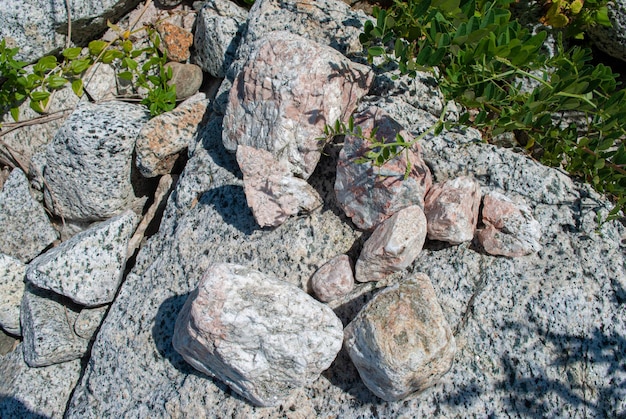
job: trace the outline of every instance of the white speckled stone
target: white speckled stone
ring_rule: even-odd
[[[81,338],[90,340],[100,325],[109,307],[110,306],[100,306],[92,309],[86,308],[82,309],[75,320],[74,327],[74,332]]]
[[[26,269],[26,265],[14,258],[0,253],[0,296],[2,296],[0,300],[0,326],[9,333],[19,336],[21,335],[20,318],[20,306],[25,287],[24,278]]]
[[[50,290],[70,298],[77,303],[86,306],[94,306],[110,303],[113,299],[121,282],[124,268],[126,263],[128,242],[138,222],[138,216],[131,211],[126,212],[104,222],[95,225],[84,231],[77,234],[57,247],[52,249],[34,260],[29,266],[27,272],[27,281],[39,287]]]

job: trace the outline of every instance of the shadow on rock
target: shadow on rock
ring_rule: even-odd
[[[4,396],[0,396],[0,417],[5,418],[35,419],[47,419],[50,417],[45,415],[39,414],[30,410],[22,401],[13,397]]]
[[[201,205],[210,205],[219,213],[224,222],[232,226],[245,235],[250,235],[259,228],[249,207],[248,207],[243,187],[236,185],[225,185],[210,190],[202,194],[198,203]]]

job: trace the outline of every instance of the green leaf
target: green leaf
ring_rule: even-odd
[[[377,46],[372,47],[368,48],[368,55],[373,57],[382,55],[385,53],[385,49],[383,47]]]
[[[79,47],[75,47],[73,48],[67,48],[63,50],[62,54],[66,59],[71,60],[76,59],[80,54],[82,50],[83,49]]]
[[[83,80],[81,79],[77,79],[73,81],[72,82],[71,86],[73,91],[78,97],[82,97],[83,93]]]
[[[133,73],[129,71],[124,71],[117,74],[118,78],[125,80],[132,81],[133,77]]]
[[[51,70],[57,67],[57,61],[56,57],[52,56],[44,56],[37,62],[37,66],[40,66],[46,70]]]
[[[92,61],[86,58],[84,59],[79,59],[72,61],[70,67],[73,73],[76,74],[80,74],[87,70],[90,66]]]
[[[19,118],[19,107],[13,107],[10,109],[10,113],[14,121],[17,122]]]
[[[68,80],[63,77],[57,76],[50,76],[48,79],[48,86],[52,89],[56,89],[61,87],[65,85],[68,81]]]
[[[30,97],[32,101],[40,102],[45,100],[49,98],[50,96],[50,92],[44,91],[33,91],[35,92],[31,92]]]
[[[88,47],[90,54],[94,56],[98,56],[108,45],[108,43],[104,41],[98,40],[94,40],[94,41],[89,42]]]

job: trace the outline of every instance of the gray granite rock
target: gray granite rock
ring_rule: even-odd
[[[45,200],[47,205],[54,213],[67,219],[79,221],[96,221],[108,218],[140,204],[146,198],[137,198],[134,188],[139,188],[139,184],[133,183],[132,156],[136,137],[149,115],[145,107],[121,102],[107,102],[99,105],[83,104],[77,108],[63,125],[47,148],[46,155],[47,164],[44,175],[46,186]]]
[[[28,180],[23,172],[19,169],[14,169],[5,183],[0,193],[0,252],[18,259],[25,263],[33,259],[56,240],[58,235],[47,216],[43,206],[32,197],[30,193]]]
[[[185,304],[177,318],[173,339],[173,347],[196,369],[223,381],[238,394],[260,406],[275,406],[285,401],[294,390],[302,386],[309,385],[317,379],[322,371],[328,368],[341,348],[343,339],[343,326],[331,309],[313,299],[298,287],[267,274],[236,264],[217,264],[211,266]]]
[[[14,350],[0,359],[0,417],[7,418],[44,418],[59,419],[63,418],[68,400],[80,376],[81,369],[80,360],[76,360],[55,365],[37,368],[31,368],[25,363],[23,355],[23,343]]]
[[[77,359],[84,355],[88,347],[89,339],[82,338],[74,332],[74,324],[80,311],[81,307],[53,292],[28,285],[25,290],[21,304],[21,317],[24,359],[30,367],[40,367],[61,363]]]
[[[248,11],[229,0],[209,0],[204,2],[202,8],[199,10],[194,38],[196,52],[195,61],[204,71],[215,77],[224,77],[228,68],[233,60],[245,26]]]
[[[610,27],[600,25],[596,25],[588,29],[587,32],[594,45],[604,52],[622,61],[626,61],[626,1],[622,0],[614,0],[616,1],[607,2],[606,6],[608,10],[608,16],[611,23]]]
[[[139,220],[137,215],[130,210],[104,222],[95,225],[86,230],[75,235],[67,241],[38,257],[29,264],[27,272],[27,280],[34,285],[52,291],[69,298],[80,305],[92,307],[112,302],[122,279],[127,258],[128,243]]]
[[[422,391],[436,383],[451,368],[456,348],[455,339],[439,303],[430,279],[425,274],[418,274],[400,283],[379,292],[362,309],[345,329],[345,345],[350,356],[366,386],[376,395],[388,401],[401,400]]]
[[[21,335],[20,319],[20,306],[25,286],[24,279],[26,267],[21,261],[12,257],[0,253],[0,294],[2,298],[0,301],[0,327],[10,334],[19,336]]]
[[[90,340],[97,330],[105,316],[109,306],[102,306],[94,308],[85,308],[80,311],[74,323],[74,332],[81,338]]]
[[[317,270],[311,278],[311,288],[320,301],[327,302],[345,296],[354,288],[354,276],[352,263],[348,255],[340,255],[330,260]]]
[[[176,85],[176,100],[179,101],[184,100],[196,94],[202,85],[203,79],[203,73],[201,68],[194,64],[189,64],[174,62],[168,62],[164,67],[167,69],[172,68],[172,77],[168,82],[169,85]]]

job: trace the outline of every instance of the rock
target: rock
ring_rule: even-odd
[[[19,169],[13,169],[0,194],[0,252],[16,258],[25,263],[29,262],[57,239],[58,234],[50,222],[42,205],[34,199],[30,194],[28,181],[24,173]]]
[[[290,173],[290,169],[285,161],[277,161],[273,155],[267,151],[242,145],[237,148],[237,161],[243,174],[244,188],[248,205],[251,209],[258,224],[262,227],[275,227],[281,225],[288,218],[301,212],[308,212],[322,205],[322,201],[317,192],[305,180],[295,177]]]
[[[80,311],[74,323],[74,333],[81,338],[90,340],[96,332],[108,310],[109,306],[102,306],[91,309],[85,308]]]
[[[488,253],[494,255],[501,255],[511,257],[523,256],[541,250],[542,246],[539,242],[541,238],[541,225],[533,218],[531,209],[524,203],[516,204],[509,198],[498,192],[493,191],[485,194],[483,199],[482,222],[486,227],[479,230],[478,235],[479,242]]]
[[[608,11],[608,16],[612,26],[608,27],[598,24],[592,26],[586,31],[595,46],[607,54],[616,58],[622,61],[626,61],[626,38],[625,34],[626,28],[626,15],[624,11],[626,8],[626,0],[615,0],[606,4]]]
[[[317,379],[322,371],[328,368],[341,348],[343,337],[343,328],[341,322],[329,308],[314,300],[300,289],[287,282],[240,265],[232,264],[216,264],[209,269],[196,290],[189,297],[177,319],[173,339],[173,346],[193,367],[226,383],[237,393],[259,406],[275,406],[281,403],[297,388],[311,383]]]
[[[0,326],[7,332],[16,336],[21,336],[20,319],[20,305],[24,291],[24,277],[26,269],[26,265],[14,258],[0,253],[0,295],[2,295],[0,302]]]
[[[156,0],[156,1],[160,6],[167,7],[174,7],[179,5],[184,0]]]
[[[356,107],[356,103],[367,91],[372,79],[372,74],[368,67],[351,62],[336,51],[287,32],[271,32],[257,42],[254,52],[237,77],[231,90],[224,120],[223,142],[226,149],[234,152],[239,144],[269,151],[279,160],[288,162],[293,174],[306,179],[312,174],[320,157],[320,138],[324,136],[324,126],[337,120],[346,121]]]
[[[80,338],[74,331],[74,324],[80,311],[81,307],[71,303],[57,294],[28,285],[25,290],[21,305],[21,317],[24,358],[27,364],[32,367],[38,367],[61,363],[77,359],[83,356],[88,349],[89,339]]]
[[[176,85],[176,99],[179,101],[186,99],[196,94],[202,85],[203,77],[202,69],[198,66],[193,64],[186,64],[174,62],[169,62],[163,67],[167,68],[171,68],[173,72],[172,77],[168,82],[169,85]]]
[[[335,186],[337,199],[342,209],[358,228],[370,230],[399,210],[412,205],[418,205],[423,208],[425,196],[432,183],[431,173],[421,157],[421,147],[418,142],[408,152],[411,169],[406,180],[405,175],[407,166],[406,153],[402,152],[379,168],[369,163],[355,162],[359,158],[364,157],[371,147],[367,138],[376,127],[376,139],[387,142],[395,140],[397,134],[402,135],[406,141],[412,141],[412,136],[388,114],[378,107],[370,107],[355,117],[355,126],[361,127],[364,138],[349,135],[345,138],[343,148],[339,156]]]
[[[84,86],[84,90],[90,99],[98,103],[106,101],[115,100],[117,93],[117,76],[114,66],[101,63],[97,63],[88,69],[83,76]]]
[[[202,7],[199,11],[194,39],[196,52],[195,57],[196,63],[206,72],[215,77],[224,77],[233,60],[245,26],[248,11],[229,0],[209,0],[204,2]]]
[[[168,60],[179,62],[184,62],[188,60],[190,56],[190,48],[193,43],[194,37],[192,33],[176,25],[166,22],[159,23],[156,28],[161,38],[162,42],[160,45],[160,49],[166,52]]]
[[[437,240],[448,242],[452,244],[459,244],[473,239],[477,223],[481,197],[481,192],[479,183],[471,177],[464,176],[433,185],[426,196],[425,201],[425,214],[427,223],[428,239]]]
[[[143,126],[137,137],[136,144],[136,165],[144,177],[153,177],[170,173],[181,152],[185,150],[198,132],[198,128],[207,111],[209,100],[205,99],[183,104],[173,110],[154,117]]]
[[[324,302],[328,302],[346,295],[354,288],[354,279],[353,268],[349,256],[345,255],[339,255],[326,263],[317,270],[311,278],[311,286],[313,291],[320,301]]]
[[[427,234],[426,218],[421,207],[414,205],[401,209],[378,226],[374,232],[365,243],[355,267],[356,271],[356,280],[360,282],[378,281],[392,273],[404,270],[413,262],[422,250]]]
[[[77,360],[39,368],[31,368],[24,362],[23,349],[24,345],[20,344],[16,350],[0,358],[0,417],[7,418],[46,418],[59,419],[63,418],[68,400],[80,376],[81,370],[81,361]]]
[[[145,107],[121,102],[107,102],[97,105],[85,103],[78,107],[56,134],[54,139],[48,146],[46,154],[47,165],[45,170],[46,190],[45,196],[46,204],[55,214],[74,221],[96,221],[109,218],[143,202],[135,194],[132,179],[132,155],[137,134],[148,118],[148,113]]]
[[[0,357],[4,356],[9,353],[14,351],[17,347],[19,340],[12,335],[6,333],[0,329]],[[0,362],[1,364],[1,359]]]
[[[104,222],[95,225],[71,238],[32,261],[27,270],[27,280],[38,287],[53,291],[59,294],[70,298],[75,302],[84,306],[92,307],[112,302],[122,279],[126,262],[128,242],[138,222],[138,217],[131,211],[127,211],[122,214]]]
[[[436,383],[452,366],[456,349],[455,339],[437,299],[434,289],[427,275],[417,273],[415,276],[380,292],[361,310],[357,316],[345,329],[345,345],[350,356],[366,386],[376,395],[387,401],[401,400],[415,393],[420,392]]]

